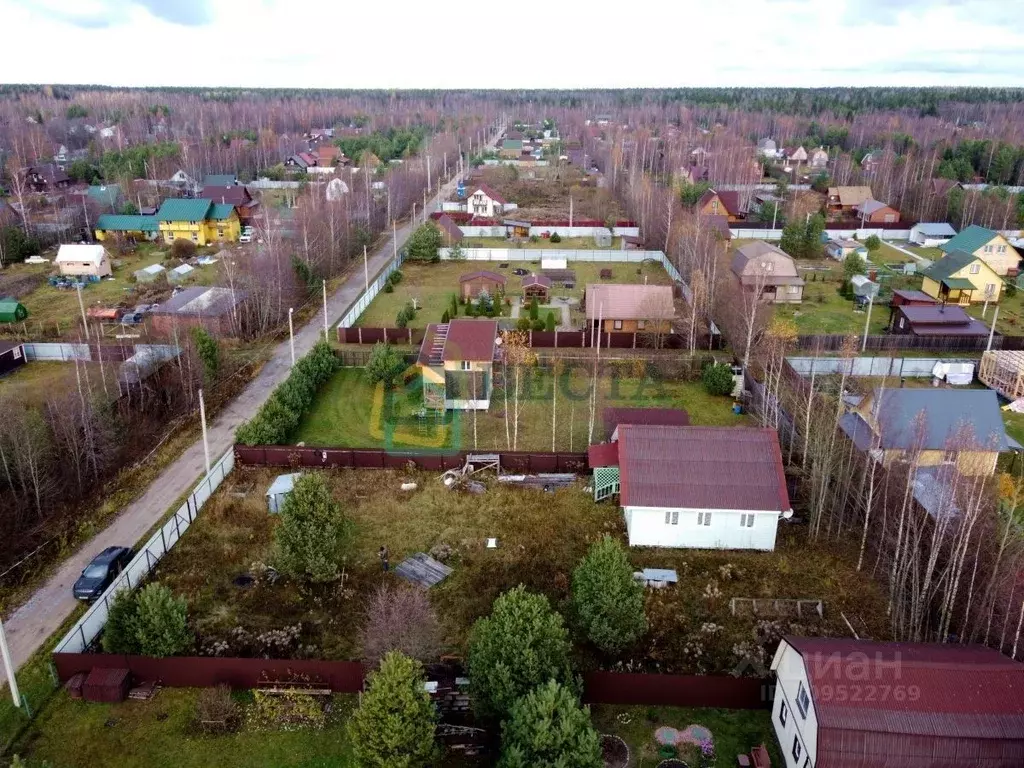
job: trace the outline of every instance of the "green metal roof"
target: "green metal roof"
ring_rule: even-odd
[[[948,289],[957,290],[974,290],[975,286],[969,279],[965,278],[948,277],[941,280],[941,284],[945,285]]]
[[[521,150],[523,147],[523,141],[516,139],[504,139],[502,146],[503,149],[517,149]]]
[[[99,217],[96,223],[96,229],[107,231],[122,232],[131,231],[154,232],[158,231],[158,222],[155,216],[103,214]]]
[[[213,204],[208,216],[212,220],[223,220],[229,218],[234,210],[234,206],[230,204],[217,204]]]
[[[998,233],[992,230],[976,225],[970,225],[947,242],[939,246],[942,251],[949,253],[956,251],[963,251],[969,253],[973,253],[993,239]]]
[[[110,184],[108,185],[93,185],[88,187],[87,194],[89,198],[102,205],[115,206],[120,199],[121,195],[120,185],[116,184]]]
[[[207,199],[190,199],[172,198],[164,201],[157,214],[157,220],[161,222],[180,221],[201,221],[205,220],[213,202]]]
[[[19,322],[25,320],[28,315],[27,311],[23,305],[15,299],[11,298],[0,299],[0,322]]]
[[[234,174],[210,174],[204,176],[202,186],[231,186],[237,183],[237,176]]]
[[[921,273],[925,277],[941,282],[973,263],[981,260],[972,254],[962,251],[954,251],[935,262],[931,267]]]

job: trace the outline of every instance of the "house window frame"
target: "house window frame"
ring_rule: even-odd
[[[679,519],[679,510],[670,510],[666,509],[665,512],[665,525],[678,525]]]
[[[778,717],[780,724],[784,727],[786,727],[788,720],[788,708],[786,703],[783,699],[780,703],[779,715]]]
[[[755,513],[741,513],[740,518],[740,528],[750,528],[754,527]]]
[[[971,264],[969,268],[969,274],[976,275],[980,273],[980,264],[976,263]]]
[[[793,745],[792,748],[791,753],[796,763],[799,763],[801,757],[803,753],[802,745],[800,744],[799,735],[794,735]]]
[[[697,525],[699,526],[710,527],[712,518],[712,513],[707,511],[701,511],[697,513]]]
[[[623,326],[623,321],[621,320],[613,320],[613,330],[622,330]]]
[[[467,372],[472,371],[472,362],[468,360],[461,360],[460,363],[460,371]]]
[[[802,680],[798,685],[798,689],[796,699],[797,708],[803,720],[806,720],[810,705],[810,699],[809,694]]]

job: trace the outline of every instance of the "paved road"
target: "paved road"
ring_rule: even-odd
[[[125,508],[115,520],[61,565],[58,571],[23,605],[14,612],[4,626],[15,668],[21,667],[77,606],[70,593],[74,581],[95,554],[107,546],[137,543],[167,511],[172,502],[192,489],[204,472],[204,453],[201,440],[193,444],[173,463],[165,469],[139,498]],[[288,376],[291,360],[289,343],[286,339],[276,349],[257,377],[236,398],[223,408],[207,430],[212,463],[232,446],[235,429],[255,413],[275,387]],[[327,315],[333,323],[340,319],[364,290],[364,274],[362,269],[355,269],[350,277],[328,300]],[[322,311],[295,333],[296,357],[302,357],[323,336],[324,316]],[[372,255],[369,261],[370,279],[393,258],[394,247],[390,236]],[[428,213],[438,210],[441,201],[449,195],[457,182],[454,178],[428,204]],[[408,222],[397,228],[397,241],[403,244],[422,219],[418,210],[416,223]]]

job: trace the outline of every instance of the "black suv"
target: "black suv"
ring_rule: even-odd
[[[73,594],[76,599],[88,602],[96,600],[122,571],[131,560],[134,554],[131,548],[113,546],[105,549],[93,559],[73,586]]]

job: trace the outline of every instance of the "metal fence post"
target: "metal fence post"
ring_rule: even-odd
[[[84,625],[79,623],[79,631],[82,644],[82,652],[84,653],[88,646],[88,644],[85,639],[84,630]]]
[[[162,524],[160,528],[160,533],[163,553],[165,554],[167,552],[167,548],[164,531],[164,527]]]
[[[180,539],[181,532],[180,531],[180,521],[177,513],[175,513],[174,518],[177,536],[177,539]]]

